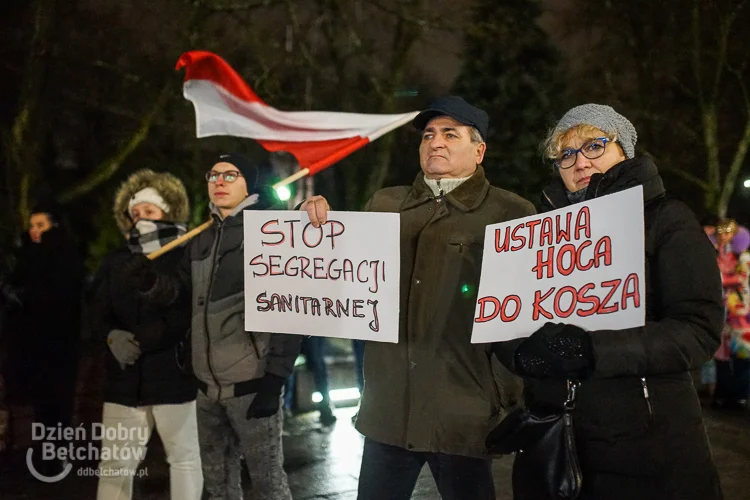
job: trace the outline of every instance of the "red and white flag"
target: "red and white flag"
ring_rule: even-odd
[[[278,110],[264,103],[239,75],[220,56],[204,51],[191,51],[183,54],[177,62],[176,69],[186,68],[183,92],[186,99],[193,103],[196,115],[197,138],[218,135],[240,136],[255,139],[268,151],[287,151],[295,156],[303,169],[309,169],[308,176],[318,172],[388,132],[411,121],[419,112],[400,114],[366,114],[339,112],[320,112],[314,111],[290,112]]]

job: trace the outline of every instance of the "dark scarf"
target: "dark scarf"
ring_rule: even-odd
[[[127,243],[129,248],[132,253],[141,253],[147,255],[159,249],[163,246],[186,233],[186,224],[163,221],[156,221],[141,219],[136,224],[131,230],[129,234]]]
[[[665,195],[664,186],[655,164],[648,157],[637,157],[632,159],[625,160],[613,167],[603,174],[596,173],[591,176],[591,181],[583,193],[582,199],[576,199],[580,192],[570,193],[566,188],[561,178],[557,174],[544,189],[541,203],[543,212],[567,206],[577,202],[586,201],[617,192],[639,185],[643,186],[644,203],[648,203]]]
[[[566,191],[566,195],[571,204],[575,204],[585,200],[586,195],[587,191],[587,187],[585,187],[580,190],[574,192]]]

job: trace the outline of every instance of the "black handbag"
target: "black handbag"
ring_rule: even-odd
[[[531,413],[528,408],[519,408],[509,414],[488,436],[485,443],[489,454],[509,454],[516,453],[512,476],[514,496],[515,500],[531,499],[536,500],[574,500],[580,495],[582,484],[582,475],[576,449],[573,425],[573,415],[576,393],[579,383],[568,381],[568,394],[562,413],[540,416]]]

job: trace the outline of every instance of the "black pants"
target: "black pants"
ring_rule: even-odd
[[[414,452],[398,447],[384,444],[366,438],[364,448],[358,488],[358,500],[409,500],[423,465],[427,463],[435,480],[439,492],[443,500],[492,500],[496,499],[491,469],[492,460],[488,460],[440,453]]]
[[[716,361],[717,380],[715,392],[714,396],[714,400],[722,404],[743,403],[748,399],[748,394],[750,391],[750,360],[737,358],[733,356],[729,361]]]

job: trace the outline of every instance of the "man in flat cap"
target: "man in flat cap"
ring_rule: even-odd
[[[438,99],[416,117],[413,125],[423,133],[419,150],[421,170],[412,185],[380,189],[369,201],[365,210],[376,212],[395,212],[400,214],[401,277],[399,343],[367,342],[365,353],[365,387],[356,426],[366,437],[359,481],[358,500],[409,499],[425,461],[429,466],[443,500],[489,500],[495,498],[490,459],[485,454],[484,438],[521,394],[521,383],[492,358],[488,345],[470,343],[486,226],[534,214],[533,204],[510,192],[489,185],[482,166],[489,119],[487,113],[452,95]],[[326,199],[315,195],[302,204],[314,224],[325,223],[328,206]]]

